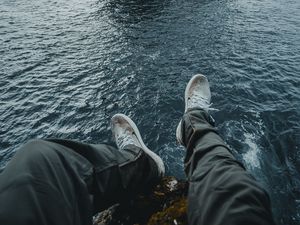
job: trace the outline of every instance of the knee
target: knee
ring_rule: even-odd
[[[47,141],[40,139],[33,139],[29,141],[21,147],[21,150],[32,151],[38,151],[42,149],[43,147],[47,145]]]
[[[28,172],[29,171],[33,171],[33,168],[35,168],[34,171],[40,171],[44,164],[44,162],[52,161],[56,159],[56,154],[51,145],[47,141],[38,139],[36,140],[32,140],[23,145],[16,153],[9,163],[8,167],[14,171],[18,171],[15,173],[23,174]]]
[[[17,153],[17,155],[23,155],[21,156],[25,158],[29,158],[32,160],[38,158],[43,155],[50,155],[54,153],[54,152],[53,148],[49,142],[41,139],[34,139],[32,140],[31,140],[21,147],[21,148]]]

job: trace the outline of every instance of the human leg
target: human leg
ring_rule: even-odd
[[[164,165],[157,165],[156,161],[145,152],[142,146],[135,145],[135,141],[125,145],[120,151],[112,146],[104,145],[89,145],[73,141],[56,139],[31,141],[19,150],[0,176],[0,224],[10,225],[15,224],[46,225],[91,224],[93,212],[99,211],[117,202],[125,201],[129,198],[161,178],[164,171],[158,168]]]
[[[147,189],[160,180],[164,173],[164,170],[158,169],[157,162],[147,155],[143,148],[132,142],[122,148],[117,144],[117,148],[106,144],[86,144],[79,142],[69,140],[55,139],[51,139],[51,141],[69,148],[88,161],[93,166],[93,178],[92,183],[89,187],[89,192],[93,198],[93,213],[98,212],[107,208],[114,204],[126,202],[138,193]],[[158,164],[164,168],[162,161]]]
[[[185,160],[185,169],[189,182],[188,205],[188,218],[191,225],[205,224],[212,225],[219,225],[223,224],[238,225],[259,224],[263,225],[274,224],[270,207],[270,201],[267,193],[244,168],[243,165],[236,160],[215,129],[213,119],[209,116],[208,112],[210,105],[210,92],[207,80],[204,76],[200,76],[188,84],[195,83],[194,87],[187,85],[186,98],[186,108],[185,113],[177,129],[177,139],[187,149]],[[193,96],[195,92],[198,92],[198,96]],[[191,99],[194,103],[187,103]]]

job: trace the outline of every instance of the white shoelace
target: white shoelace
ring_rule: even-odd
[[[133,144],[131,145],[137,145],[135,140],[133,138],[134,133],[132,133],[129,131],[125,129],[124,131],[123,129],[123,132],[117,135],[116,140],[117,145],[120,149],[124,149],[125,147],[125,146]]]
[[[212,111],[217,111],[219,110],[211,107],[214,104],[210,103],[209,102],[209,101],[201,96],[200,95],[199,93],[196,93],[192,95],[194,96],[188,98],[187,103],[187,108],[201,108],[208,112],[209,110]]]

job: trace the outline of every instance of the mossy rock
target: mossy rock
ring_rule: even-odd
[[[181,197],[170,205],[169,207],[152,215],[149,220],[147,224],[148,225],[187,225],[187,213],[186,215],[187,207],[187,201],[185,197]]]
[[[186,207],[187,183],[184,181],[179,181],[173,177],[166,177],[157,185],[156,185],[150,193],[138,195],[136,198],[126,205],[115,205],[107,210],[98,214],[94,220],[94,225],[169,225],[176,225],[187,224]]]

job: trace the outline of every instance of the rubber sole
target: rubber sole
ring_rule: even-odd
[[[176,138],[178,143],[182,145],[184,145],[182,139],[181,124],[182,120],[181,119],[176,129]]]

